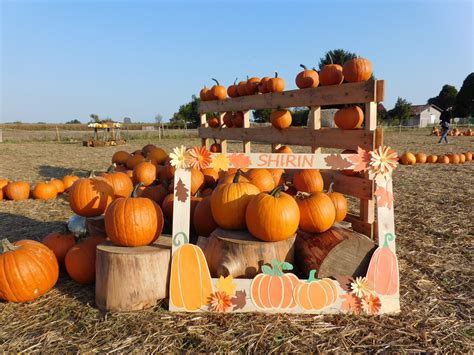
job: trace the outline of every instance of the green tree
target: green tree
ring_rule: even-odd
[[[449,107],[453,107],[455,105],[456,101],[456,97],[458,93],[456,88],[454,86],[446,84],[442,88],[438,96],[428,99],[428,104],[432,104],[437,106],[442,109],[445,110]]]
[[[474,117],[474,73],[470,73],[464,80],[461,88],[456,97],[455,104],[455,108],[454,115],[457,117]]]
[[[66,122],[66,124],[81,124],[81,121],[77,120],[79,119],[76,119]]]
[[[309,113],[309,109],[306,107],[299,107],[291,109],[292,119],[292,126],[306,126],[307,124]]]
[[[189,127],[194,128],[200,126],[200,116],[198,112],[198,107],[200,100],[194,94],[191,101],[185,104],[180,106],[178,112],[174,113],[172,119],[171,117],[170,123],[176,125],[182,125],[186,124],[188,128]]]
[[[394,107],[393,109],[389,110],[387,114],[391,121],[394,122],[398,122],[400,123],[406,120],[410,117],[411,107],[411,103],[410,103],[406,100],[400,97],[398,97]]]
[[[95,114],[90,114],[89,117],[90,117],[92,122],[99,122],[101,121],[99,117],[99,115]]]
[[[351,59],[357,58],[357,54],[352,52],[346,51],[343,49],[335,49],[327,52],[324,56],[325,57],[320,58],[319,65],[319,69],[321,69],[324,65],[329,64],[331,64],[331,57],[332,59],[332,63],[334,64],[338,64],[342,66],[347,61]]]
[[[257,123],[261,123],[270,122],[270,117],[272,110],[270,109],[256,109],[258,110],[253,110],[253,121]]]

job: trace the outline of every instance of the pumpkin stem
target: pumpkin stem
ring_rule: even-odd
[[[234,176],[233,181],[233,183],[238,183],[239,181],[240,176],[242,173],[243,172],[239,169],[238,169]]]
[[[313,71],[318,72],[316,68],[313,66],[312,69]]]
[[[331,182],[328,189],[328,193],[329,193],[333,192],[333,188],[334,182]]]
[[[330,60],[331,64],[335,64],[333,62],[332,55],[331,57],[330,53],[328,53],[328,56]]]
[[[271,262],[273,270],[273,275],[276,276],[283,276],[282,268],[281,267],[281,263],[276,259],[272,259]]]
[[[307,67],[305,65],[301,64],[300,63],[300,67],[304,69],[305,70],[307,70]]]
[[[137,184],[134,188],[130,196],[132,198],[136,198],[137,196],[138,190],[141,186],[145,185],[141,182]]]
[[[218,81],[216,79],[212,78],[212,80],[216,82],[217,86],[219,86],[220,85]]]
[[[13,245],[9,240],[5,238],[0,241],[0,244],[3,250],[2,253],[5,253],[10,251],[14,251],[20,249],[20,247]]]
[[[315,281],[320,280],[320,279],[316,277],[316,273],[317,271],[318,270],[314,269],[310,271],[308,281],[307,279],[307,283],[310,283]]]
[[[95,172],[94,170],[91,170],[88,176],[88,178],[91,178],[96,177]]]
[[[283,189],[283,185],[282,185],[275,187],[270,193],[271,196],[278,198],[280,197],[280,193],[281,193]]]
[[[392,241],[393,241],[395,237],[394,236],[392,233],[386,233],[384,237],[384,242],[383,246],[384,248],[388,248],[389,247],[389,243],[387,242]]]
[[[238,79],[237,76],[234,82],[234,85],[236,85]]]
[[[278,78],[278,74],[279,73],[275,72],[275,78]]]
[[[116,165],[114,162],[113,164],[109,166],[106,172],[106,173],[110,173],[109,174],[113,172],[116,166]]]

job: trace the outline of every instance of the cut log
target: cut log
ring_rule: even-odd
[[[89,235],[99,235],[107,238],[105,227],[104,217],[105,216],[101,215],[99,216],[86,218],[86,228]]]
[[[122,312],[140,310],[154,306],[158,300],[168,297],[171,251],[171,236],[160,236],[156,242],[149,246],[137,247],[120,247],[108,242],[97,246],[96,271],[96,306],[103,311]]]
[[[323,233],[310,234],[302,231],[298,231],[295,246],[295,257],[299,271],[301,272],[303,277],[307,278],[311,270],[317,270],[317,276],[321,278],[333,276],[365,276],[368,266],[371,257],[376,248],[374,242],[365,236],[336,224],[329,230]]]
[[[226,276],[230,275],[236,278],[253,278],[257,273],[261,272],[262,265],[270,263],[272,259],[276,259],[280,261],[294,262],[294,248],[295,236],[286,240],[277,242],[265,242],[254,238],[251,234],[246,231],[235,231],[225,230],[218,228],[207,238],[199,237],[198,244],[204,251],[210,271],[212,277]]]

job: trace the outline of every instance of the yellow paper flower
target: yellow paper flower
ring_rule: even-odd
[[[379,298],[375,295],[369,294],[371,295],[365,296],[362,300],[362,307],[367,314],[377,314],[379,311],[381,307],[381,302]]]
[[[383,177],[387,179],[392,171],[395,169],[398,164],[398,157],[397,152],[388,146],[383,146],[385,147],[380,147],[370,152],[371,157],[370,159],[369,174],[372,176],[379,176]]]
[[[366,277],[357,277],[354,282],[351,283],[351,289],[353,294],[360,298],[370,294],[372,290]]]
[[[218,312],[226,312],[228,308],[232,306],[231,297],[224,292],[218,291],[217,291],[211,295],[209,299],[209,308],[211,311]]]
[[[211,157],[211,153],[205,148],[207,147],[194,147],[193,149],[189,150],[189,159],[188,164],[192,167],[200,170],[203,169],[208,168],[212,160]]]
[[[220,276],[220,277],[216,285],[216,287],[219,291],[224,292],[228,295],[230,296],[234,296],[235,294],[236,289],[237,285],[234,283],[233,279],[234,278],[230,275],[226,277]]]
[[[169,156],[171,157],[170,164],[177,169],[184,169],[188,167],[189,154],[186,149],[186,147],[182,145],[181,147],[176,147],[174,148],[172,154],[171,152]]]
[[[229,164],[230,162],[226,155],[224,154],[220,154],[216,156],[215,156],[211,164],[209,165],[215,170],[218,172],[219,170],[228,171]]]

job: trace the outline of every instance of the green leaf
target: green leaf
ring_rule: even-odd
[[[293,270],[293,265],[291,263],[287,262],[283,262],[281,266],[282,270]]]
[[[263,265],[262,268],[262,272],[267,275],[272,275],[273,277],[274,273],[273,271],[272,268],[267,265]]]

